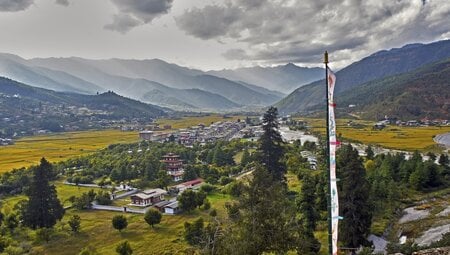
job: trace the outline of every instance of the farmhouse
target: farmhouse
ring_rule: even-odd
[[[131,204],[135,206],[139,206],[144,207],[149,206],[164,200],[164,195],[168,193],[165,190],[161,189],[148,189],[150,190],[145,190],[142,192],[132,195],[131,196]]]
[[[179,191],[177,192],[182,192],[187,189],[195,189],[199,187],[203,184],[203,180],[201,178],[197,178],[197,179],[182,183],[175,186],[175,188]]]
[[[164,212],[164,210],[165,206],[166,206],[174,202],[175,201],[169,201],[163,200],[165,201],[161,201],[153,205],[154,208],[162,212]]]
[[[179,213],[180,211],[179,205],[178,201],[175,201],[169,204],[164,207],[164,212],[167,214],[171,214],[173,215]]]

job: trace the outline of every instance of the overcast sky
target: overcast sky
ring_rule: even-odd
[[[0,52],[16,54],[26,58],[39,57],[60,57],[75,56],[98,59],[105,58],[159,58],[173,63],[205,70],[255,65],[272,65],[293,62],[300,65],[312,66],[320,64],[323,51],[328,49],[333,66],[339,68],[377,51],[415,42],[428,42],[450,38],[450,0],[222,0],[0,0]]]

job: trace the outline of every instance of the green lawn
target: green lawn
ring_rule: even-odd
[[[129,224],[127,228],[120,233],[112,227],[111,222],[112,217],[120,213],[104,211],[79,211],[72,209],[65,214],[63,221],[56,226],[58,230],[58,235],[51,240],[48,244],[40,244],[32,249],[38,254],[44,254],[48,255],[57,254],[78,254],[80,250],[87,246],[94,247],[99,254],[115,254],[115,247],[124,240],[128,240],[132,246],[133,254],[186,254],[187,250],[191,249],[188,244],[184,241],[183,235],[184,229],[184,222],[189,221],[193,221],[199,217],[203,217],[206,221],[210,219],[209,212],[198,209],[191,213],[172,216],[173,215],[164,215],[161,223],[153,229],[144,221],[143,215],[137,214],[126,214]],[[219,216],[225,216],[225,211],[224,204],[231,199],[230,196],[215,193],[207,196],[213,206],[218,212]],[[68,225],[66,223],[73,214],[78,214],[81,218],[81,232],[77,234],[70,233]]]

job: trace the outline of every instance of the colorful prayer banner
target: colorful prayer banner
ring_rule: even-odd
[[[331,214],[332,236],[332,254],[337,255],[338,249],[338,231],[339,209],[338,197],[336,179],[336,148],[338,144],[337,140],[336,131],[336,125],[334,109],[335,109],[335,104],[333,99],[336,77],[332,71],[328,67],[328,86],[327,90],[328,94],[328,115],[329,125],[328,129],[329,135],[329,149],[330,175],[330,180]]]

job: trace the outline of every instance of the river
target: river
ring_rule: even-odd
[[[440,134],[435,137],[434,140],[436,143],[444,145],[446,148],[450,148],[450,133],[443,133],[445,134]]]
[[[284,141],[288,142],[292,142],[296,140],[300,139],[302,146],[305,141],[306,141],[318,143],[318,138],[314,136],[305,134],[306,133],[302,131],[298,131],[290,130],[289,127],[285,126],[281,126],[279,130],[282,137]]]

